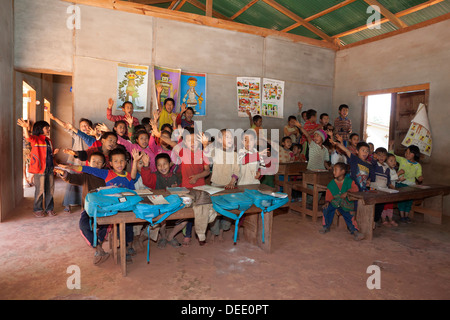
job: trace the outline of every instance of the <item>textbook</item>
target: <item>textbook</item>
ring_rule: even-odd
[[[169,202],[163,197],[165,196],[159,195],[149,195],[148,198],[152,203],[156,205],[161,204],[169,204]]]
[[[207,192],[211,195],[222,191],[226,189],[224,188],[216,187],[208,185],[205,185],[201,186],[193,187],[193,189]]]
[[[166,190],[172,194],[176,194],[181,195],[187,194],[191,191],[185,187],[167,187]]]

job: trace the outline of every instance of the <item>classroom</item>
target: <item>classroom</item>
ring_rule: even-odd
[[[273,301],[322,300],[445,300],[450,298],[450,166],[447,155],[450,90],[450,0],[128,0],[1,0],[0,5],[0,87],[1,105],[0,246],[0,300],[144,300],[183,301],[169,312],[204,310],[192,301],[255,300],[252,308],[230,307],[236,316],[238,310],[276,310]],[[134,210],[93,220],[85,199],[94,199],[91,191],[110,186],[136,190],[150,190],[158,196],[186,188],[179,210],[153,227],[137,216]],[[254,199],[252,208],[237,219],[218,209],[228,196]],[[254,198],[263,193],[278,205],[264,213]]]

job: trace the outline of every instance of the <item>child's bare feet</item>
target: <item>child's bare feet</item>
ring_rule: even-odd
[[[186,247],[190,245],[191,240],[192,239],[188,237],[184,237],[183,242],[183,246],[187,246]]]
[[[393,220],[392,219],[390,223],[392,226],[396,226],[395,227],[399,225]]]

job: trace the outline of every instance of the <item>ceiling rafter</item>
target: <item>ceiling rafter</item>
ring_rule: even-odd
[[[378,11],[384,16],[392,23],[398,28],[400,29],[408,27],[408,25],[396,16],[377,1],[375,0],[364,0],[366,3],[370,5],[373,9]],[[375,9],[379,7],[379,10]]]
[[[204,11],[205,11],[205,15],[208,16],[208,14],[206,14],[206,11],[207,7],[203,4],[197,0],[187,0],[187,2]],[[212,16],[225,20],[229,20],[231,19],[221,14],[214,10],[212,10]],[[180,6],[179,6],[180,8],[182,7]]]
[[[231,17],[231,20],[233,20],[235,19],[244,12],[260,0],[253,0],[250,2],[242,8]]]
[[[428,1],[423,3],[415,6],[396,13],[395,16],[398,18],[416,12],[434,5],[444,1],[445,0],[430,0]],[[332,36],[332,38],[339,38],[362,31],[368,28],[367,24],[355,28]],[[384,23],[389,22],[390,20],[386,18],[384,18],[379,21],[380,25]]]
[[[275,9],[284,14],[290,18],[298,23],[300,23],[306,28],[316,34],[327,42],[334,43],[334,39],[333,39],[324,32],[303,19],[285,7],[281,5],[273,0],[261,0],[263,1],[274,8]]]

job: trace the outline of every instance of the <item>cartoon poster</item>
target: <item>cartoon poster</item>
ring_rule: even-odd
[[[161,99],[161,105],[166,98],[171,98],[178,102],[180,83],[181,69],[176,69],[168,68],[164,67],[154,66],[154,70],[153,75],[154,73],[155,89],[157,85],[161,85],[162,89],[160,97]]]
[[[181,72],[180,89],[179,103],[176,107],[177,111],[175,112],[179,112],[181,108],[181,104],[185,103],[187,107],[192,107],[194,110],[196,116],[206,116],[206,74],[200,73]]]
[[[259,116],[261,113],[261,79],[258,77],[237,77],[237,95],[238,117],[248,117],[246,110],[250,110],[252,115],[258,114]]]
[[[411,121],[411,124],[407,134],[402,142],[405,147],[412,145],[418,146],[421,153],[431,157],[432,145],[431,131],[425,105],[421,103],[419,106],[415,116]]]
[[[133,103],[135,112],[147,112],[147,100],[148,78],[149,68],[148,66],[134,65],[119,63],[118,66],[118,87],[117,94],[118,94],[116,106],[119,111],[124,102],[129,101]]]
[[[261,115],[270,117],[283,118],[284,96],[284,81],[264,78],[263,77],[262,96]]]

